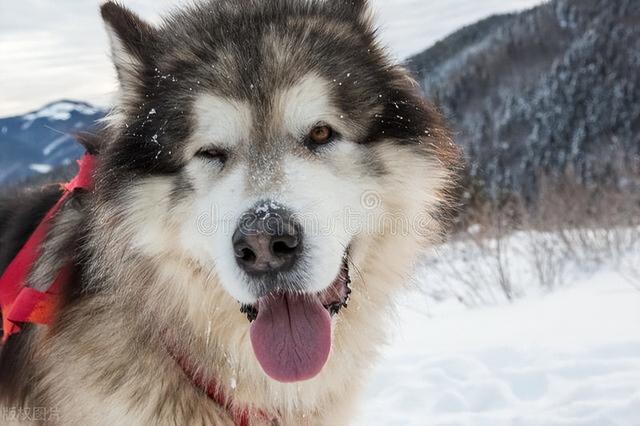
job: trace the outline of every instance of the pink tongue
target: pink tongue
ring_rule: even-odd
[[[282,294],[260,298],[257,319],[251,324],[250,335],[255,355],[266,374],[278,381],[287,383],[311,379],[319,373],[328,359],[331,346],[331,319],[328,311],[323,306],[317,297]]]

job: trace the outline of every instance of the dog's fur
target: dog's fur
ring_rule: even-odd
[[[438,112],[421,97],[419,90],[403,69],[391,62],[377,43],[365,0],[212,0],[171,15],[155,28],[122,7],[108,2],[102,9],[122,90],[101,139],[95,191],[76,194],[55,219],[28,285],[44,290],[62,264],[72,261],[76,268],[53,326],[26,326],[3,347],[0,362],[0,406],[55,407],[61,425],[232,424],[230,414],[193,385],[166,350],[166,338],[207,377],[214,377],[234,403],[271,413],[279,424],[347,424],[364,378],[385,335],[385,320],[418,252],[441,237],[454,200],[453,196],[460,156]],[[267,378],[251,350],[248,319],[240,313],[239,304],[256,302],[246,277],[239,272],[229,245],[231,231],[240,213],[266,198],[324,222],[336,212],[350,211],[357,216],[406,218],[412,226],[399,230],[389,225],[356,232],[341,228],[311,236],[306,267],[295,275],[303,290],[320,291],[332,281],[348,245],[353,292],[348,306],[335,316],[331,357],[316,379],[287,385]],[[4,269],[59,193],[55,187],[0,201],[0,270]],[[302,136],[317,122],[328,122],[340,136],[328,146],[310,150]],[[224,164],[195,155],[211,145],[228,155]],[[374,195],[374,205],[363,206],[363,197]]]

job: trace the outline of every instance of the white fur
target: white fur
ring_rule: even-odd
[[[292,87],[282,92],[275,100],[275,110],[282,113],[283,127],[293,135],[304,135],[312,127],[320,122],[334,122],[339,115],[334,107],[330,104],[328,83],[323,79],[313,74],[309,74]]]
[[[203,148],[211,145],[222,148],[232,148],[249,138],[253,125],[252,111],[249,105],[241,101],[210,94],[201,94],[194,104],[194,111],[196,123],[193,140]]]
[[[190,165],[189,170],[190,174],[196,183],[196,196],[188,217],[181,230],[180,234],[183,247],[203,264],[215,265],[217,275],[225,289],[237,300],[244,303],[254,303],[256,299],[247,286],[246,279],[236,264],[232,244],[232,237],[240,217],[252,204],[253,200],[249,199],[244,191],[247,171],[245,167],[239,167],[219,180],[213,186],[197,165]]]

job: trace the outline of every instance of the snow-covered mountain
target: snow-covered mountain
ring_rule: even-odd
[[[435,100],[449,118],[456,131],[456,139],[465,149],[471,161],[471,175],[475,182],[495,197],[510,191],[531,197],[539,191],[541,173],[557,183],[559,177],[568,175],[577,182],[588,185],[610,184],[631,192],[629,174],[637,173],[640,162],[640,37],[640,2],[636,0],[554,0],[522,13],[491,17],[457,32],[410,60],[410,67],[416,74],[427,96]]]
[[[82,154],[83,149],[74,139],[73,135],[83,131],[89,131],[94,126],[96,121],[105,115],[105,111],[82,102],[63,100],[46,105],[40,109],[21,116],[10,117],[0,119],[0,185],[13,184],[35,175],[48,173],[58,167],[71,163]]]

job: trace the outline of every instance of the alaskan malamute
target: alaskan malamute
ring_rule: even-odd
[[[386,318],[418,252],[441,237],[451,209],[460,156],[439,113],[421,97],[420,89],[401,67],[393,63],[378,43],[366,0],[214,0],[187,7],[168,16],[158,25],[151,25],[120,5],[108,1],[102,8],[120,86],[118,99],[98,139],[93,191],[77,191],[55,217],[27,284],[45,290],[65,263],[74,266],[51,326],[25,325],[5,343],[0,364],[1,408],[32,410],[31,422],[39,407],[47,423],[64,425],[343,424],[351,419],[358,394],[386,333]],[[5,267],[61,192],[55,187],[0,201],[0,269]]]

